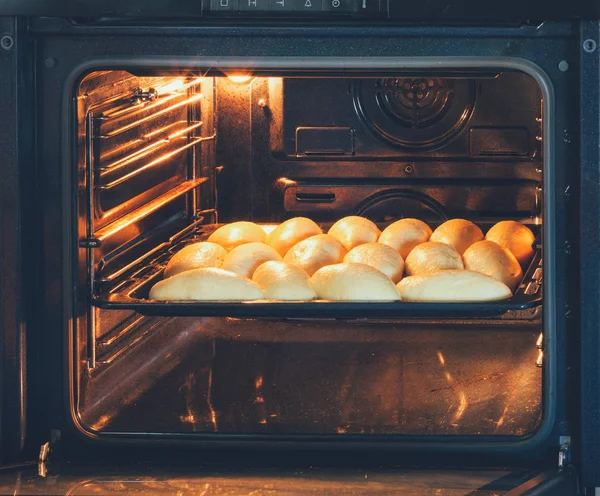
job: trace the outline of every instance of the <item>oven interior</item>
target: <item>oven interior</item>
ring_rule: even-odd
[[[77,419],[82,429],[102,437],[163,435],[184,438],[212,434],[285,435],[423,437],[446,435],[517,441],[536,432],[544,416],[544,326],[542,304],[494,314],[470,313],[368,316],[344,314],[312,315],[310,311],[256,316],[229,314],[180,315],[139,312],[121,303],[132,287],[159,272],[172,254],[189,242],[204,239],[217,225],[244,219],[271,226],[294,216],[307,216],[325,227],[347,215],[362,215],[383,226],[403,217],[417,217],[434,227],[451,218],[467,218],[485,230],[499,220],[512,219],[526,223],[536,234],[540,256],[522,293],[542,297],[542,242],[544,177],[542,91],[533,77],[511,70],[416,70],[371,72],[202,70],[181,72],[127,68],[88,72],[75,87],[76,226],[77,234],[72,388]]]

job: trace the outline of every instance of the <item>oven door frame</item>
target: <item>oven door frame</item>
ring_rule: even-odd
[[[486,457],[483,462],[501,459],[510,461],[555,460],[561,436],[568,435],[566,396],[566,328],[574,322],[566,310],[577,299],[576,291],[566,291],[567,286],[576,287],[577,273],[569,268],[578,263],[576,254],[568,248],[573,229],[566,220],[578,212],[564,193],[578,189],[564,164],[574,163],[578,146],[563,139],[563,128],[576,136],[575,122],[569,120],[569,99],[555,101],[554,95],[568,94],[568,86],[577,81],[575,71],[558,70],[558,62],[569,59],[578,40],[574,26],[568,23],[553,23],[537,28],[444,28],[443,34],[430,27],[388,27],[375,30],[368,27],[325,29],[316,27],[276,28],[189,27],[180,30],[163,27],[141,29],[133,34],[131,29],[115,27],[85,27],[49,20],[41,20],[32,26],[37,42],[36,65],[40,114],[40,156],[44,156],[46,165],[39,164],[40,182],[46,187],[43,198],[45,226],[62,226],[45,232],[44,277],[42,317],[46,328],[61,330],[61,340],[53,341],[39,332],[40,342],[48,350],[36,373],[46,370],[53,378],[53,386],[35,400],[46,403],[50,413],[43,421],[48,429],[59,429],[76,444],[88,445],[100,439],[80,429],[73,407],[73,344],[76,291],[76,256],[74,198],[77,173],[73,165],[73,88],[78,76],[91,67],[154,66],[161,63],[166,69],[207,65],[247,66],[250,59],[292,65],[302,61],[329,67],[334,63],[341,67],[359,61],[358,67],[388,67],[393,59],[398,67],[422,67],[424,63],[435,64],[441,60],[457,67],[497,64],[527,72],[537,79],[546,94],[545,136],[551,137],[544,145],[547,167],[544,192],[546,229],[544,243],[546,251],[545,298],[544,318],[549,331],[546,337],[546,369],[544,389],[544,421],[538,431],[529,438],[514,441],[500,440],[483,442],[474,437],[451,442],[445,437],[399,441],[386,436],[338,440],[318,438],[206,435],[199,439],[181,441],[154,436],[143,439],[102,439],[107,446],[144,446],[157,444],[194,445],[198,448],[258,448],[391,450],[400,453],[437,453],[450,459],[458,454]],[[388,58],[359,58],[359,54],[381,53],[394,54]],[[55,121],[59,102],[61,102],[59,127]],[[459,53],[472,53],[469,58]]]

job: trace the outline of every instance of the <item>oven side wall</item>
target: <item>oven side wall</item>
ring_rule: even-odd
[[[335,31],[306,28],[282,29],[218,29],[187,28],[175,31],[141,29],[133,37],[130,30],[106,29],[99,27],[76,27],[59,21],[43,20],[36,24],[38,45],[38,92],[42,96],[39,121],[43,127],[39,151],[45,162],[39,164],[44,190],[37,191],[43,205],[44,239],[44,279],[42,309],[44,329],[38,328],[39,346],[46,350],[38,370],[52,378],[53,384],[36,398],[49,414],[43,419],[48,430],[54,428],[64,430],[67,441],[85,447],[73,432],[71,415],[72,393],[66,379],[70,377],[69,352],[72,348],[76,250],[74,208],[76,172],[68,150],[61,149],[68,133],[74,133],[74,115],[60,115],[61,121],[71,125],[60,129],[56,124],[59,102],[74,89],[64,87],[74,72],[91,60],[137,60],[150,65],[154,59],[174,66],[184,60],[191,65],[198,56],[217,59],[228,56],[249,57],[351,57],[456,57],[467,53],[473,57],[521,58],[537,65],[547,74],[556,96],[551,138],[554,143],[554,186],[549,198],[558,193],[554,218],[549,218],[548,227],[556,241],[553,286],[556,291],[547,316],[555,330],[546,359],[553,361],[550,395],[545,398],[550,424],[543,439],[536,439],[536,443],[507,444],[503,446],[481,445],[440,445],[448,454],[484,452],[516,461],[537,458],[555,459],[560,434],[568,433],[565,406],[566,387],[564,382],[568,353],[565,330],[571,324],[569,307],[577,297],[576,291],[567,292],[567,288],[577,284],[576,255],[568,246],[576,228],[575,222],[567,223],[567,218],[576,218],[577,210],[570,198],[577,196],[577,173],[567,173],[567,164],[577,163],[577,139],[565,139],[564,134],[575,137],[578,132],[577,122],[568,113],[577,103],[576,95],[568,90],[577,84],[576,35],[570,24],[549,24],[541,28],[473,29],[449,28],[435,32],[435,37],[423,42],[433,32],[425,28],[341,29]],[[573,70],[564,72],[557,67],[562,60],[572,61]]]
[[[28,334],[27,318],[28,300],[35,297],[29,284],[32,273],[31,245],[27,243],[32,220],[30,205],[27,192],[33,183],[34,118],[32,74],[32,49],[23,20],[9,17],[0,17],[0,465],[19,462],[26,442],[26,338]]]

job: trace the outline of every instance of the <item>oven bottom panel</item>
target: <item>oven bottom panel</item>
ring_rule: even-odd
[[[83,428],[98,435],[141,438],[155,434],[193,437],[200,434],[271,435],[323,435],[341,438],[352,435],[469,436],[527,436],[535,431],[542,421],[542,370],[539,365],[540,328],[534,325],[497,328],[481,325],[436,325],[342,320],[304,321],[253,320],[179,317],[159,319],[145,317],[147,333],[139,345],[98,355],[97,367],[83,374],[79,392],[79,417]]]

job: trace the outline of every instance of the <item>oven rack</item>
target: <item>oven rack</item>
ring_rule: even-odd
[[[318,300],[297,302],[263,300],[234,302],[226,301],[154,301],[148,299],[150,288],[162,279],[165,266],[172,255],[188,244],[205,240],[219,225],[203,225],[184,238],[179,237],[165,249],[152,258],[146,258],[142,263],[132,264],[134,268],[119,282],[110,289],[92,295],[92,304],[102,309],[131,310],[143,315],[154,316],[230,317],[235,318],[364,318],[387,319],[414,318],[454,318],[496,317],[511,311],[522,311],[540,306],[542,302],[542,254],[539,246],[514,295],[509,299],[491,302],[447,303],[419,302],[350,302]]]

